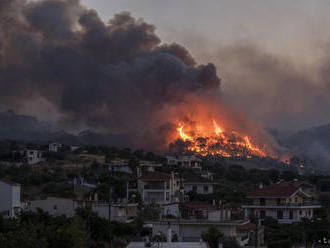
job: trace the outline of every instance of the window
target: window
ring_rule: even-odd
[[[277,213],[277,219],[283,219],[283,211],[282,210],[278,210]]]
[[[302,210],[300,210],[299,213],[299,215],[302,215]]]
[[[208,186],[204,186],[203,188],[204,192],[208,192],[209,188],[208,190]]]
[[[266,214],[265,210],[260,210],[260,218],[265,218],[266,216]]]
[[[277,205],[281,205],[281,199],[279,198],[277,198]]]
[[[293,211],[291,209],[289,212],[289,219],[293,219]]]
[[[54,205],[53,208],[55,210],[57,210],[57,205]]]
[[[197,192],[197,186],[195,184],[192,188],[193,192]]]
[[[260,198],[260,205],[263,205],[261,206],[265,205],[265,198]]]
[[[295,203],[299,202],[298,201],[298,198],[296,196],[295,198]]]

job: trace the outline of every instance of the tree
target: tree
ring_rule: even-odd
[[[207,242],[210,248],[218,248],[219,243],[222,238],[223,238],[223,234],[216,228],[214,227],[210,227],[210,228],[203,232],[202,235],[202,239],[206,242]]]

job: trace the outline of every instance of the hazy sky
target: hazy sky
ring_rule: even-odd
[[[114,13],[122,11],[130,11],[134,17],[142,18],[146,21],[155,25],[157,34],[161,37],[163,42],[177,42],[186,46],[197,60],[202,63],[213,62],[217,65],[219,75],[222,79],[222,87],[224,98],[237,108],[241,110],[254,119],[272,127],[294,130],[324,124],[330,122],[330,94],[328,79],[329,62],[330,18],[330,0],[299,0],[295,1],[279,0],[275,1],[257,0],[169,0],[165,1],[155,0],[82,0],[86,6],[96,9],[105,21],[112,17]]]

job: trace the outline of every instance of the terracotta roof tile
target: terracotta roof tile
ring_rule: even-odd
[[[248,197],[288,197],[298,190],[296,187],[283,187],[273,186],[269,186],[264,188],[255,190],[255,191],[248,194]]]
[[[18,186],[21,184],[12,181],[8,179],[4,178],[0,178],[0,181],[7,184],[14,186]]]
[[[247,223],[245,224],[244,224],[238,227],[238,229],[245,231],[255,231],[256,229],[256,224],[251,223]],[[262,226],[258,226],[258,228],[259,230],[263,228]]]

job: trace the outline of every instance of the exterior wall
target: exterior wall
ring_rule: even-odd
[[[172,215],[170,216],[180,217],[179,204],[177,203],[175,204],[164,205],[163,208],[162,215],[165,216]]]
[[[238,225],[228,225],[221,223],[202,223],[198,222],[190,223],[177,223],[173,222],[169,224],[171,229],[173,233],[175,233],[184,241],[198,241],[201,239],[201,235],[203,231],[207,230],[209,227],[213,226],[217,228],[226,236],[233,237],[238,237],[237,232],[236,230]],[[166,234],[168,230],[168,222],[159,222],[157,223],[152,223],[153,225],[153,235],[154,235],[160,232]]]
[[[55,143],[51,143],[53,144],[49,144],[49,151],[52,152],[58,152],[59,148],[63,147],[62,146],[61,144]]]
[[[112,170],[115,172],[121,172],[131,174],[133,173],[131,168],[128,166],[113,166],[115,165],[111,166]]]
[[[12,200],[13,194],[12,186],[3,182],[0,182],[0,199],[1,197],[0,206],[0,212],[5,216],[12,216],[12,211],[13,207],[12,203],[13,199]]]
[[[201,184],[195,183],[197,184],[191,183],[193,184],[187,183],[185,183],[184,186],[184,191],[187,193],[193,191],[194,191],[194,187],[196,187],[196,193],[201,194],[212,194],[213,192],[213,184]],[[207,191],[203,189],[205,185],[208,189]]]
[[[172,165],[178,165],[183,167],[187,167],[201,169],[200,164],[201,166],[201,160],[195,156],[183,156],[177,157],[171,156],[167,156],[167,164]]]
[[[26,150],[26,155],[27,163],[31,165],[34,164],[41,162],[43,159],[42,160],[42,155],[41,151],[37,150]]]
[[[52,215],[57,216],[64,215],[70,217],[74,216],[75,210],[75,205],[73,200],[69,199],[50,197],[44,200],[34,200],[30,202],[30,209],[31,211],[35,211],[39,208],[47,212]]]
[[[50,197],[45,200],[37,200],[31,201],[30,206],[30,211],[35,211],[39,208],[47,212],[52,215],[57,216],[63,215],[71,217],[75,214],[75,210],[79,207],[91,207],[92,211],[96,212],[100,217],[108,219],[109,217],[109,204],[88,203],[87,205],[83,202],[79,202],[83,204],[79,204],[74,200],[71,199],[57,198]],[[111,206],[111,220],[117,221],[121,221],[125,222],[127,219],[137,217],[137,204],[129,204],[127,205],[115,205]]]
[[[209,211],[208,214],[208,220],[213,221],[227,221],[231,220],[231,211],[228,209],[221,209],[219,210]]]
[[[175,198],[178,194],[180,189],[180,180],[172,175],[172,179],[168,180],[160,181],[146,181],[138,180],[138,191],[142,197],[142,200],[146,203],[154,203],[161,204],[173,202]]]
[[[286,198],[261,198],[263,197],[253,199],[253,205],[261,205],[261,199],[264,199],[265,204],[263,204],[268,206],[285,205],[291,204],[296,205],[300,205],[304,204],[305,200],[302,196],[297,193],[290,197]]]
[[[313,218],[314,210],[313,208],[302,208],[288,209],[276,208],[268,209],[260,207],[261,208],[250,209],[246,209],[245,214],[245,218],[248,219],[251,215],[253,216],[257,216],[261,219],[261,211],[265,212],[265,217],[271,217],[275,219],[280,223],[288,223],[299,222],[304,218],[312,219]],[[278,216],[278,211],[282,211],[283,214],[283,218],[279,219]],[[292,218],[290,218],[290,212],[292,212]]]

